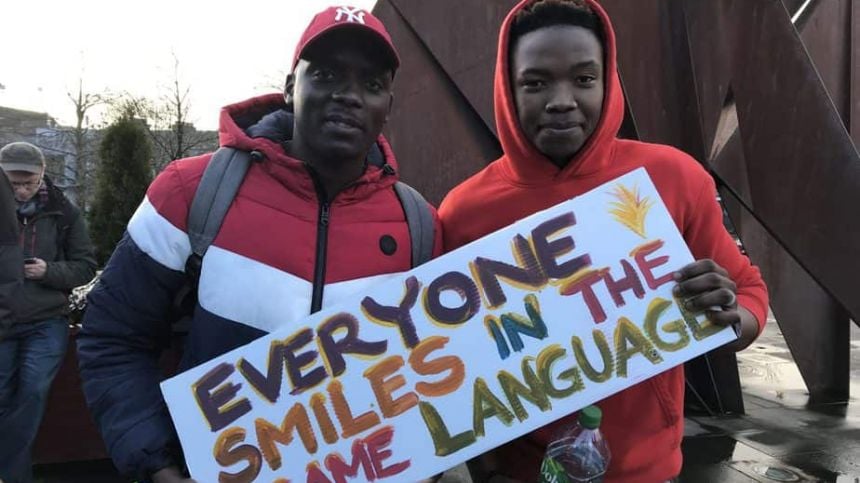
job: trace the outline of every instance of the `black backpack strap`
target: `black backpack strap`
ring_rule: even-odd
[[[186,263],[186,272],[195,287],[199,279],[203,257],[219,232],[224,219],[244,179],[254,154],[258,154],[227,147],[221,147],[213,155],[197,188],[189,210],[187,221],[188,233],[192,252]]]
[[[399,181],[393,186],[403,208],[407,223],[411,240],[411,260],[413,268],[418,266],[432,259],[434,240],[434,223],[429,204],[419,192],[405,183]]]

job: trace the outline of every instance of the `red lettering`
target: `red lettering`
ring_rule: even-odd
[[[560,288],[560,294],[568,296],[581,293],[595,323],[603,323],[607,318],[606,314],[602,306],[593,289],[593,285],[603,280],[604,274],[608,272],[608,268],[599,270],[584,270],[577,274],[568,282]]]
[[[635,270],[630,262],[626,260],[621,260],[621,264],[625,274],[623,278],[615,280],[608,271],[605,273],[604,278],[605,284],[609,292],[612,297],[616,307],[621,307],[625,305],[625,301],[623,297],[623,293],[628,290],[632,290],[634,295],[640,299],[644,298],[645,293],[641,282]]]
[[[357,438],[352,445],[352,460],[351,464],[347,465],[340,454],[335,453],[328,455],[325,459],[325,465],[331,474],[336,483],[346,483],[346,477],[358,477],[359,467],[363,468],[366,481],[372,481],[376,479],[373,467],[365,450],[363,439]]]
[[[653,273],[653,269],[665,264],[669,261],[669,257],[664,255],[651,259],[646,258],[664,246],[663,240],[657,240],[645,244],[634,249],[631,254],[644,278],[646,283],[650,289],[655,290],[659,287],[674,280],[672,271],[657,278]]]
[[[306,483],[333,483],[320,468],[318,462],[313,462],[307,465],[307,476]]]
[[[364,439],[368,454],[375,472],[378,478],[385,478],[399,474],[411,466],[411,460],[407,460],[392,464],[386,467],[384,466],[384,461],[392,456],[392,451],[386,448],[389,446],[393,438],[394,430],[390,425],[379,429]]]

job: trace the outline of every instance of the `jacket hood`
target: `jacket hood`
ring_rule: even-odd
[[[282,94],[268,94],[226,106],[221,111],[219,123],[219,142],[222,147],[230,147],[247,151],[256,151],[264,155],[263,168],[288,188],[306,197],[316,196],[313,181],[304,162],[291,157],[285,152],[284,143],[292,139],[293,114],[285,102]],[[380,134],[376,142],[370,149],[366,171],[358,180],[338,195],[338,201],[349,202],[364,198],[377,189],[388,186],[397,181],[397,161],[386,139]]]
[[[604,32],[604,48],[605,88],[602,114],[594,131],[588,141],[565,167],[560,169],[534,147],[520,128],[509,75],[510,31],[514,16],[535,0],[523,0],[509,12],[501,27],[499,39],[494,84],[494,108],[497,131],[505,154],[500,160],[505,176],[519,184],[532,185],[591,175],[610,164],[615,139],[622,123],[624,114],[624,100],[617,68],[615,34],[608,15],[595,0],[585,0],[599,19]]]

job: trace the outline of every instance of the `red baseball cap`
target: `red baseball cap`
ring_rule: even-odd
[[[399,66],[400,62],[399,57],[388,32],[380,20],[369,12],[358,7],[342,6],[330,7],[315,15],[302,35],[295,50],[292,66],[294,70],[305,49],[313,42],[327,33],[342,28],[355,28],[369,32],[377,36],[388,50],[387,54],[395,71]]]

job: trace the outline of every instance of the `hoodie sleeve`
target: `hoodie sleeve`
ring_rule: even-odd
[[[732,280],[736,283],[738,303],[752,313],[759,322],[759,334],[766,323],[768,311],[768,292],[760,272],[740,250],[734,240],[723,225],[723,212],[716,198],[716,189],[713,179],[708,175],[703,173],[703,181],[698,193],[698,198],[693,207],[687,214],[684,224],[683,235],[695,259],[710,258],[727,270]]]
[[[88,404],[114,462],[123,474],[145,479],[154,471],[178,462],[181,458],[176,433],[158,385],[163,378],[158,362],[160,353],[170,341],[171,327],[168,318],[174,296],[185,280],[183,269],[191,250],[187,235],[175,222],[188,207],[174,162],[151,185],[144,200],[130,221],[127,230],[107,264],[98,283],[88,297],[88,306],[77,341],[83,390]]]

